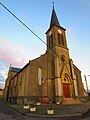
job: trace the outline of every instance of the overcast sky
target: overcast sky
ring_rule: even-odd
[[[88,82],[88,86],[90,86],[90,82],[89,84],[90,78],[90,77],[87,76],[90,74],[90,54],[89,50],[90,46],[90,0],[54,0],[55,4],[55,10],[59,20],[61,26],[65,28],[66,28],[66,33],[69,51],[70,52],[70,56],[73,60],[74,64],[81,70],[83,82],[85,81],[83,76],[86,75],[87,77]],[[46,48],[45,44],[44,44],[30,32],[19,22],[9,13],[0,5],[0,88],[4,87],[5,79],[7,76],[7,72],[10,65],[11,64],[16,67],[23,67],[28,61],[37,57],[46,52]],[[2,3],[18,17],[44,41],[46,42],[45,33],[48,29],[49,27],[52,10],[52,0],[0,0],[1,4]]]

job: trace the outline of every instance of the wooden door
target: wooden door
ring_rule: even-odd
[[[70,85],[65,83],[64,85],[63,83],[63,93],[65,98],[70,98]]]

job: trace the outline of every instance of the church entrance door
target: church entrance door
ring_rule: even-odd
[[[63,93],[65,98],[70,98],[70,85],[66,83],[63,83]]]

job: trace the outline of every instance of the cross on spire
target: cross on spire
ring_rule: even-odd
[[[53,5],[53,9],[54,7],[54,1],[52,3]]]
[[[53,25],[60,26],[56,13],[54,7],[54,1],[52,2],[53,6],[52,14],[51,18],[50,27],[50,29]]]

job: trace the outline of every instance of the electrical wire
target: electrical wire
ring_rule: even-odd
[[[4,8],[15,18],[26,28],[34,35],[42,42],[47,46],[49,45],[43,41],[37,34],[33,31],[22,21],[12,12],[4,5],[1,3],[0,3],[3,8]],[[58,55],[58,59],[60,57],[58,53],[54,50],[52,48],[52,50],[56,55],[57,57]],[[51,49],[51,48],[50,47],[50,49]]]

